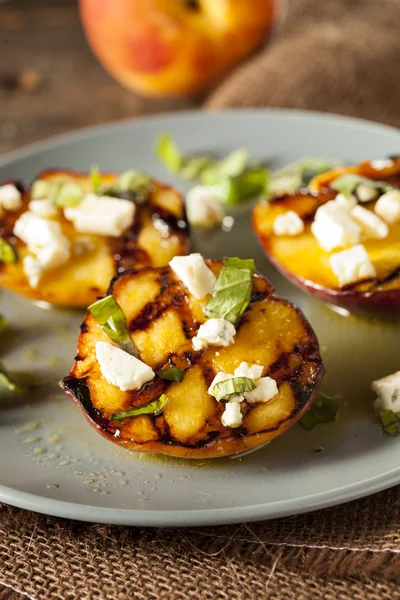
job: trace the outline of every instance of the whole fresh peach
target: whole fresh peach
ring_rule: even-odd
[[[269,38],[275,20],[276,4],[284,0],[80,0],[80,8],[83,25],[92,48],[100,61],[123,84],[145,95],[154,96],[167,96],[191,94],[202,91],[217,81],[229,69],[251,53]]]

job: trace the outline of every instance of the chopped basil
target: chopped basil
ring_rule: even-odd
[[[11,376],[5,367],[1,362],[0,364],[0,384],[5,387],[10,391],[19,392],[24,391],[24,390],[15,379],[15,378]]]
[[[303,186],[308,184],[310,180],[316,176],[331,170],[340,164],[336,161],[322,157],[306,157],[290,164],[274,172],[271,176],[267,186],[267,190],[270,197],[274,195],[282,195],[294,193]]]
[[[178,174],[183,164],[183,157],[171,134],[165,133],[160,135],[156,143],[155,150],[158,157],[164,164],[170,172]]]
[[[120,177],[109,186],[100,187],[98,190],[99,195],[104,195],[114,197],[127,199],[139,203],[144,202],[148,197],[153,180],[149,175],[132,169],[121,174]]]
[[[187,180],[200,179],[203,185],[211,186],[212,192],[216,199],[223,203],[230,204],[236,204],[257,196],[264,191],[269,174],[268,169],[249,166],[249,153],[247,148],[236,149],[220,161],[210,156],[205,155],[183,156],[170,134],[162,134],[156,142],[156,153],[159,158],[171,172]]]
[[[83,200],[84,194],[82,187],[73,181],[53,181],[37,180],[32,184],[31,191],[31,198],[35,200],[40,199],[47,199],[59,207],[75,207]]]
[[[15,248],[8,242],[1,238],[0,239],[0,262],[3,262],[9,264],[17,262],[18,258],[17,252]]]
[[[230,204],[238,204],[243,201],[254,198],[262,193],[268,180],[268,171],[264,169],[252,169],[240,176],[224,180],[211,186],[212,193],[221,203]]]
[[[100,189],[102,184],[100,171],[98,165],[93,165],[91,168],[90,175],[90,179],[92,188],[94,193],[97,193],[99,189]]]
[[[222,318],[234,324],[235,324],[247,308],[251,298],[252,284],[252,280],[255,270],[255,265],[253,259],[245,260],[237,258],[226,258],[216,283],[211,297],[205,308],[205,314],[207,318]]]
[[[18,376],[12,375],[9,372],[0,361],[0,385],[4,386],[9,390],[13,392],[17,392],[21,393],[39,386],[40,384],[39,380],[33,375],[26,373],[19,373]]]
[[[200,177],[203,171],[211,167],[214,161],[211,157],[203,155],[189,157],[184,160],[179,172],[180,177],[185,180],[191,181]]]
[[[47,199],[49,194],[50,187],[50,183],[46,181],[42,180],[38,180],[34,181],[31,187],[31,197],[33,200],[42,199]]]
[[[248,377],[234,377],[219,382],[214,385],[209,391],[210,394],[215,397],[218,402],[227,397],[245,393],[254,390],[256,386],[254,380]]]
[[[340,176],[330,183],[330,187],[348,197],[352,195],[359,184],[364,184],[374,189],[385,192],[393,189],[393,186],[382,181],[373,180],[356,174],[347,173]]]
[[[24,392],[39,386],[40,384],[39,380],[33,375],[26,373],[19,373],[18,376],[11,375],[2,362],[0,362],[0,386],[2,386],[13,392]],[[0,314],[0,333],[2,333],[6,326],[6,320],[4,316]]]
[[[162,394],[159,399],[153,401],[143,406],[126,410],[121,412],[113,413],[109,416],[111,421],[122,421],[127,418],[131,418],[136,417],[141,415],[145,415],[152,414],[156,416],[160,414],[163,410],[168,402],[168,398],[166,394]]]
[[[157,375],[166,380],[171,381],[180,382],[184,379],[185,371],[176,367],[172,367],[165,369],[156,371]]]
[[[335,399],[326,395],[321,392],[319,392],[318,396],[308,411],[303,415],[299,421],[299,423],[305,430],[309,431],[313,429],[316,424],[325,423],[335,421],[337,415],[338,409],[337,403]]]
[[[243,175],[243,174],[247,168],[248,164],[249,153],[247,148],[240,148],[230,153],[230,154],[220,161],[216,161],[201,173],[202,184],[209,185],[217,184],[225,180]]]
[[[383,430],[389,435],[393,437],[400,433],[400,414],[394,412],[389,410],[379,412],[379,416]]]
[[[111,294],[89,306],[88,309],[98,324],[102,326],[103,331],[108,335],[110,339],[116,343],[121,349],[135,357],[138,358],[138,353],[130,337],[127,324],[126,318],[121,308]]]
[[[60,185],[54,200],[56,206],[64,208],[65,207],[75,207],[81,203],[83,199],[84,195],[83,190],[79,184],[72,182],[66,182]]]

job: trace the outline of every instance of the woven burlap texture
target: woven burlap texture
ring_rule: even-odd
[[[56,519],[19,510],[3,505],[0,510],[0,581],[37,599],[92,599],[159,598],[240,599],[261,597],[278,598],[361,598],[366,599],[395,598],[400,580],[398,554],[400,550],[400,504],[398,492],[393,489],[367,499],[301,516],[261,523],[198,529],[144,529],[88,524]]]
[[[400,126],[400,79],[397,74],[400,57],[400,38],[398,26],[400,19],[400,1],[393,0],[291,0],[288,23],[273,45],[238,69],[222,83],[208,99],[205,106],[211,108],[259,106],[290,107],[351,115]]]
[[[154,599],[237,600],[260,598],[283,600],[371,600],[400,598],[400,506],[398,490],[390,490],[364,500],[302,516],[255,524],[183,530],[124,528],[85,524],[47,517],[5,506],[0,507],[0,582],[38,600],[97,600]],[[233,106],[287,106],[335,112],[364,117],[394,125],[400,125],[400,80],[397,76],[400,53],[400,1],[393,0],[292,0],[287,25],[273,46],[238,69],[223,82],[207,101],[206,108]]]

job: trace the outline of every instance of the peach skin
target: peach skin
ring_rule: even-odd
[[[198,93],[208,88],[231,68],[258,48],[269,38],[276,20],[276,0],[117,0],[80,0],[80,9],[83,26],[92,49],[105,68],[124,85],[147,96],[174,96]]]

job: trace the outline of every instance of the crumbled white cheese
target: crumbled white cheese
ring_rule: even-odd
[[[334,203],[340,207],[348,211],[349,211],[354,207],[357,205],[357,200],[355,196],[354,195],[346,196],[344,194],[340,193],[334,198]]]
[[[144,384],[152,380],[155,376],[154,371],[147,365],[138,359],[117,347],[107,342],[100,341],[96,343],[96,357],[100,367],[101,372],[108,382],[123,391],[140,389]]]
[[[400,413],[400,371],[399,371],[378,380],[372,382],[372,389],[377,395],[374,405],[377,411],[389,410],[395,413]]]
[[[364,235],[370,238],[382,239],[388,236],[389,230],[388,225],[373,212],[357,204],[351,211],[351,216],[362,229]]]
[[[73,222],[75,229],[81,233],[94,234],[106,236],[117,237],[121,236],[126,230],[130,228],[134,221],[136,207],[134,203],[128,200],[103,196],[98,196],[94,194],[88,194],[78,206],[74,207],[66,207],[64,210],[65,217]]]
[[[36,200],[31,200],[28,207],[31,212],[40,217],[45,218],[51,218],[57,215],[58,211],[57,207],[55,205],[51,200],[47,199],[38,199]]]
[[[357,197],[360,203],[365,203],[373,201],[377,199],[379,195],[379,193],[377,189],[367,184],[361,183],[356,186],[355,192]]]
[[[341,207],[332,200],[319,207],[315,215],[315,219],[311,226],[311,230],[323,250],[330,251],[338,247],[352,246],[360,242],[361,229],[351,218],[347,210]]]
[[[206,321],[200,326],[196,336],[192,338],[193,348],[198,351],[209,346],[221,346],[225,347],[230,345],[234,341],[234,337],[236,334],[236,330],[233,324],[222,318],[213,318]]]
[[[242,425],[243,419],[241,412],[240,403],[233,400],[230,401],[225,404],[225,409],[221,417],[221,422],[225,427],[236,428]]]
[[[273,231],[275,235],[280,236],[287,235],[291,236],[295,236],[301,234],[304,230],[304,223],[297,213],[293,211],[288,211],[285,213],[277,216],[274,221],[273,226]]]
[[[233,375],[225,373],[226,372],[218,372],[214,378],[211,384],[208,389],[208,394],[213,395],[212,390],[211,392],[212,389],[216,384],[233,378]],[[244,396],[243,394],[239,394],[231,395],[227,394],[229,395],[222,397],[222,400],[230,400],[238,402],[240,402],[244,400]]]
[[[214,196],[208,186],[198,185],[192,188],[188,193],[186,197],[186,209],[188,221],[192,225],[207,228],[212,228],[220,226],[222,223],[225,215],[225,211],[221,204]]]
[[[67,262],[70,256],[70,246],[68,241],[64,236],[63,238],[57,239],[52,243],[45,245],[47,246],[36,247],[35,252],[36,257],[43,270],[50,270],[58,267]]]
[[[28,251],[34,255],[27,258],[24,262],[24,270],[30,283],[31,287],[37,287],[40,278],[44,271],[56,268],[67,262],[70,257],[70,245],[68,239],[63,235],[60,224],[55,221],[51,221],[42,218],[27,210],[17,221],[14,226],[14,234],[22,240],[27,246]]]
[[[37,288],[40,280],[43,273],[43,268],[35,257],[31,255],[26,255],[23,260],[23,264],[24,272],[28,280],[29,284],[33,289]]]
[[[376,203],[374,210],[376,214],[380,217],[387,223],[391,224],[395,223],[400,220],[400,190],[394,189],[383,194]]]
[[[7,184],[0,186],[0,206],[6,210],[10,212],[14,212],[19,210],[22,206],[22,198],[21,194],[17,188],[14,184]]]
[[[273,399],[278,393],[278,387],[276,381],[270,377],[261,377],[263,369],[261,365],[253,365],[249,366],[247,362],[243,362],[235,370],[233,375],[222,372],[217,373],[208,390],[209,395],[214,395],[210,392],[214,386],[219,383],[235,377],[247,377],[253,380],[256,385],[255,389],[250,392],[246,392],[243,394],[237,394],[233,396],[227,396],[221,399],[239,403],[245,399],[249,404],[266,403]]]
[[[263,370],[262,366],[254,364],[249,366],[247,362],[243,362],[235,369],[234,374],[235,377],[247,377],[255,381],[261,378]]]
[[[243,416],[242,418],[240,403],[234,400],[230,400],[230,401],[226,403],[224,412],[221,417],[222,424],[226,427],[235,428],[240,426],[243,421]]]
[[[278,393],[278,387],[276,381],[270,377],[263,377],[258,380],[255,389],[249,392],[245,392],[244,395],[246,400],[249,404],[262,403],[266,403],[273,399]]]
[[[14,234],[30,247],[44,246],[52,242],[62,236],[61,227],[59,223],[55,221],[51,221],[42,218],[29,211],[27,211],[21,215],[14,225]]]
[[[221,371],[215,375],[215,376],[213,380],[208,389],[208,393],[211,394],[211,390],[216,384],[221,382],[222,381],[227,381],[225,380],[230,379],[234,376]]]
[[[365,279],[376,277],[376,270],[369,257],[368,253],[363,245],[356,245],[356,246],[334,254],[330,256],[329,261],[332,269],[339,281],[340,287]]]
[[[171,268],[183,283],[190,293],[198,299],[202,299],[213,291],[216,282],[216,278],[212,271],[207,266],[201,254],[194,253],[187,256],[177,256],[172,259],[169,264]]]
[[[393,166],[393,160],[389,159],[375,159],[377,160],[372,160],[370,163],[373,168],[377,170],[381,170],[387,168],[389,168]]]

